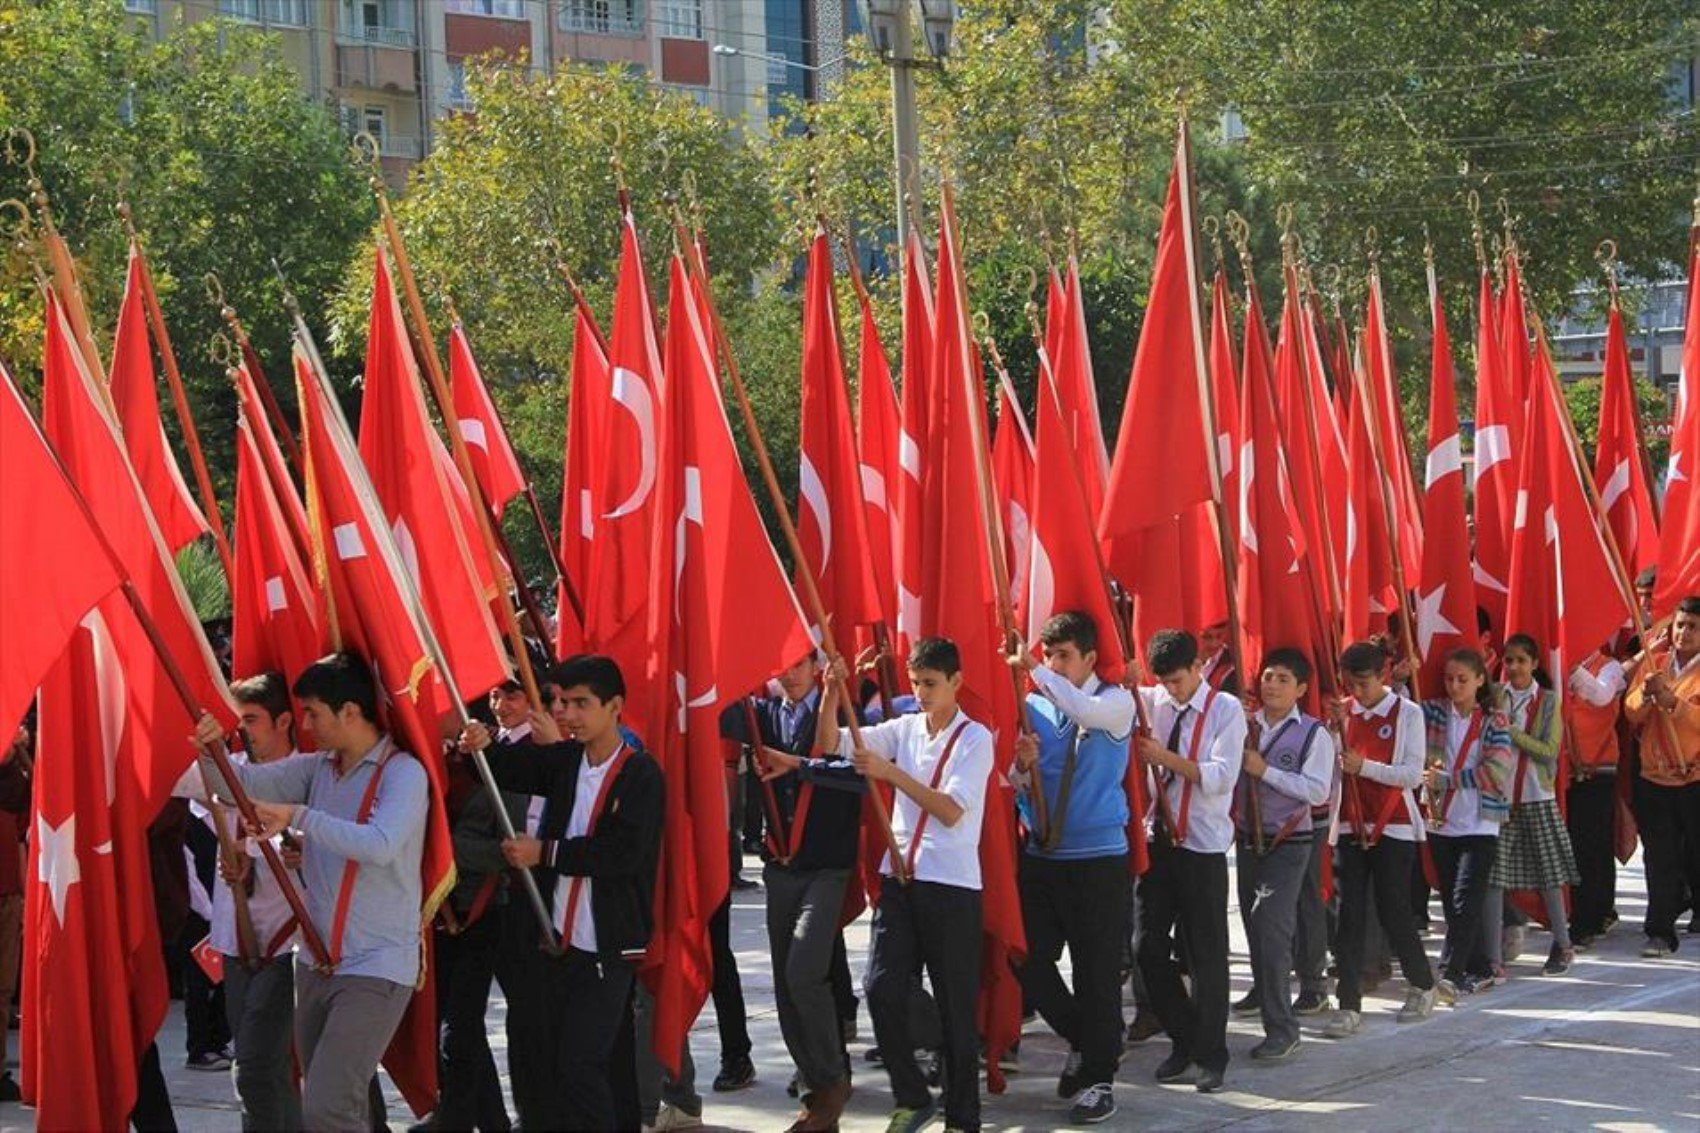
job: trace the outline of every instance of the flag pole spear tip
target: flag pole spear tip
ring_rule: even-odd
[[[1595,248],[1595,257],[1600,264],[1605,276],[1611,304],[1613,308],[1617,307],[1619,296],[1617,272],[1618,248],[1615,239],[1605,238]]]

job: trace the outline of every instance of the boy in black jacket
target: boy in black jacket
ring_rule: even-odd
[[[467,727],[461,741],[469,749],[485,748],[494,775],[503,789],[541,796],[547,800],[537,837],[521,836],[502,843],[508,865],[533,869],[549,905],[563,955],[538,964],[528,993],[537,997],[548,1026],[539,1032],[536,1058],[553,1072],[556,1085],[547,1097],[520,1103],[520,1123],[527,1129],[613,1130],[616,1121],[609,1066],[620,1021],[629,1008],[636,959],[649,941],[663,804],[660,768],[619,727],[626,685],[617,665],[606,657],[585,655],[563,662],[557,676],[569,738],[563,740],[551,716],[534,712],[531,720],[536,747],[521,753],[490,744],[489,730],[476,722]]]

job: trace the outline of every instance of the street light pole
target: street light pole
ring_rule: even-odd
[[[911,218],[908,200],[919,200],[919,138],[916,100],[914,47],[912,23],[906,5],[899,13],[893,30],[891,54],[887,62],[890,67],[894,120],[894,149],[898,248],[907,248]]]

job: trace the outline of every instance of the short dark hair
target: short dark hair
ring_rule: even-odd
[[[1198,660],[1199,648],[1196,638],[1185,630],[1165,629],[1154,634],[1148,644],[1147,651],[1151,670],[1159,679],[1189,668]]]
[[[1312,678],[1313,672],[1311,662],[1302,650],[1292,647],[1282,647],[1271,650],[1264,655],[1262,662],[1262,669],[1281,668],[1288,670],[1298,683],[1308,685]]]
[[[490,691],[503,694],[510,694],[524,691],[524,686],[521,681],[510,676],[497,683]]]
[[[1637,589],[1650,590],[1656,587],[1658,571],[1656,565],[1647,568],[1638,575],[1634,584]]]
[[[1073,610],[1054,615],[1045,622],[1040,631],[1039,637],[1043,645],[1055,647],[1066,643],[1073,644],[1081,654],[1095,652],[1098,647],[1098,629],[1094,620],[1083,611]]]
[[[626,684],[619,666],[612,658],[597,654],[579,654],[563,660],[554,671],[551,679],[561,692],[580,686],[587,688],[600,701],[605,703],[615,697],[626,695]]]
[[[275,672],[265,672],[257,675],[239,679],[231,683],[230,690],[233,699],[239,704],[256,706],[264,710],[274,719],[293,710],[288,687],[282,674]]]
[[[1360,641],[1347,646],[1340,656],[1339,668],[1344,673],[1361,676],[1370,675],[1380,676],[1385,670],[1390,656],[1385,647],[1375,641]]]
[[[1676,611],[1692,616],[1700,616],[1700,596],[1691,596],[1681,599],[1676,606]]]
[[[912,671],[934,671],[942,673],[948,677],[959,673],[961,669],[960,651],[954,642],[945,637],[928,637],[917,640],[912,646],[906,666]]]
[[[344,704],[354,703],[367,721],[377,724],[378,687],[373,674],[365,659],[352,652],[345,651],[327,655],[309,665],[295,680],[292,690],[298,699],[318,699],[334,712],[339,712]]]
[[[1487,634],[1492,628],[1492,617],[1486,607],[1479,605],[1476,608],[1476,622],[1478,635]]]

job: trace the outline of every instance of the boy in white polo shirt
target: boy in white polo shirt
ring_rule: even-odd
[[[991,732],[962,713],[956,700],[962,681],[959,651],[949,639],[926,637],[913,645],[907,669],[921,712],[868,727],[861,732],[862,747],[854,749],[849,731],[837,727],[841,680],[828,682],[818,716],[817,745],[822,751],[853,755],[857,769],[871,780],[889,782],[895,790],[892,824],[908,881],[884,880],[874,918],[867,981],[867,1001],[896,1102],[890,1133],[913,1133],[935,1118],[938,1105],[915,1058],[909,1017],[912,989],[924,966],[939,1008],[944,1039],[945,1125],[970,1133],[981,1128],[976,1003],[979,982],[982,920],[979,844],[987,785],[994,764]],[[881,865],[882,876],[893,878],[894,865],[888,852]],[[842,662],[834,662],[835,674],[842,675]]]

